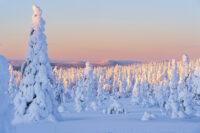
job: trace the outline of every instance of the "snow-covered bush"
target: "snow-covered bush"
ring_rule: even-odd
[[[142,121],[146,121],[150,120],[155,119],[155,116],[150,112],[144,112],[144,113],[141,119]]]
[[[125,109],[122,104],[119,103],[115,98],[111,97],[110,101],[110,105],[109,103],[108,107],[106,111],[104,111],[104,113],[109,114],[125,114],[126,113]]]

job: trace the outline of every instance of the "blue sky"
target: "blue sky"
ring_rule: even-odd
[[[90,60],[119,59],[159,60],[173,57],[178,58],[180,54],[186,52],[193,57],[199,57],[200,45],[200,0],[116,0],[66,0],[52,1],[42,0],[44,1],[35,0],[35,2],[42,8],[44,13],[43,15],[47,23],[46,26],[46,33],[48,37],[49,51],[50,58],[56,59],[73,60],[89,59]],[[1,20],[0,29],[0,52],[10,58],[24,58],[28,40],[28,34],[31,24],[32,9],[31,11],[32,0],[14,0],[10,1],[6,0],[0,0],[0,16]]]

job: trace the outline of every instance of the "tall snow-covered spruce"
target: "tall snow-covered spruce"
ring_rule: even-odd
[[[178,96],[180,104],[180,108],[179,115],[181,117],[185,117],[185,115],[189,116],[193,113],[192,102],[192,95],[191,91],[192,93],[191,82],[191,75],[189,67],[190,63],[189,65],[190,61],[188,55],[184,54],[182,57],[181,67],[180,78],[178,86],[178,94],[179,94]]]
[[[179,109],[178,94],[177,90],[179,78],[177,64],[177,63],[173,58],[172,63],[172,65],[170,73],[170,78],[169,85],[170,93],[167,104],[167,110],[169,114],[170,116],[171,114],[171,118],[178,118],[179,116]]]
[[[94,83],[93,66],[88,62],[86,62],[85,67],[86,65],[84,72],[84,73],[80,78],[77,84],[77,88],[75,94],[76,94],[75,103],[75,109],[77,112],[81,112],[82,111],[87,110],[89,109],[92,102],[94,101],[95,97],[95,93],[96,93],[94,89]]]
[[[22,79],[20,84],[19,91],[14,100],[15,108],[15,116],[13,122],[16,123],[36,121],[47,118],[47,117],[52,116],[53,112],[53,90],[54,78],[53,74],[52,69],[49,62],[47,50],[47,46],[46,37],[44,33],[45,29],[45,22],[43,18],[42,17],[42,11],[38,6],[34,5],[33,6],[32,27],[30,33],[28,48],[28,51],[26,59],[21,68],[22,75]]]

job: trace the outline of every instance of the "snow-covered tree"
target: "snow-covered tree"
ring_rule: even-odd
[[[119,85],[119,67],[120,66],[116,65],[113,70],[114,75],[113,76],[112,92],[112,95],[116,97],[118,97]]]
[[[141,101],[141,92],[140,85],[140,81],[136,78],[132,92],[132,97],[131,102],[134,104],[139,104]]]
[[[76,88],[75,95],[75,111],[78,112],[84,111],[86,108],[86,92],[84,84],[84,79],[82,76],[78,81]]]
[[[162,113],[166,113],[166,109],[167,101],[169,96],[169,92],[168,85],[166,82],[162,82],[158,84],[157,83],[154,87],[154,90],[156,102]]]
[[[49,62],[47,50],[47,46],[46,37],[44,33],[45,29],[45,22],[43,18],[42,17],[42,11],[38,6],[34,5],[33,6],[32,27],[30,32],[30,36],[28,46],[28,51],[25,62],[23,64],[21,68],[22,78],[19,89],[19,93],[16,96],[14,100],[15,108],[15,117],[13,122],[15,123],[27,121],[36,121],[47,118],[47,117],[56,115],[53,109],[54,98],[52,93],[53,91],[54,78],[53,74],[52,69]]]
[[[123,74],[121,68],[119,73],[118,80],[119,89],[118,96],[121,97],[125,97],[127,93],[126,88],[126,80],[124,80],[122,74]]]
[[[88,103],[92,101],[92,99],[93,101],[96,95],[96,90],[94,82],[93,66],[88,62],[86,62],[86,66],[84,72],[84,79],[85,77],[84,82],[84,86],[87,88],[85,88],[87,93],[86,98]]]
[[[148,82],[146,82],[148,81],[143,79],[141,82],[140,88],[141,86],[140,90],[141,89],[140,91],[141,93],[140,92],[141,96],[140,94],[141,98],[142,101],[141,102],[142,106],[146,107],[151,106],[154,104],[153,101],[154,103],[153,98],[153,91],[151,87],[150,89],[150,86]]]
[[[54,95],[56,107],[60,107],[61,109],[61,105],[63,109],[64,107],[65,102],[64,104],[65,96],[64,92],[65,90],[64,85],[62,81],[57,79],[56,80],[56,85],[54,91]]]
[[[196,106],[194,105],[199,106],[200,104],[200,67],[198,66],[193,70],[192,77],[192,85],[191,85],[193,89],[192,91],[193,97],[194,98],[193,101],[194,104],[192,105]],[[199,117],[200,117],[200,110],[196,110],[196,111],[195,115]]]
[[[193,82],[192,81],[193,94],[195,99],[194,99],[197,104],[200,105],[200,67],[199,66],[195,68],[192,74],[192,80]]]
[[[12,111],[12,107],[10,103],[8,92],[9,75],[8,66],[8,62],[4,57],[0,55],[0,132],[3,133],[10,133],[12,132],[11,121],[12,113],[11,115]]]
[[[131,78],[130,74],[129,74],[126,80],[126,95],[129,96],[130,96],[131,93],[130,93],[133,89],[134,86]]]
[[[97,97],[97,105],[99,109],[103,109],[106,108],[106,104],[109,97],[109,91],[107,89],[107,84],[105,83],[106,81],[104,80],[106,80],[102,75],[104,74],[100,75],[99,81],[98,82]]]
[[[122,104],[119,103],[116,98],[112,97],[111,96],[108,107],[106,108],[108,109],[104,111],[104,113],[109,114],[125,114],[126,112],[126,111]]]
[[[191,115],[193,110],[192,107],[192,102],[191,87],[190,85],[191,81],[191,77],[189,69],[189,65],[190,61],[188,56],[184,54],[182,57],[181,68],[180,78],[178,86],[178,94],[180,105],[179,113],[179,117],[185,117],[185,115],[189,116]]]
[[[170,83],[169,81],[170,94],[169,98],[167,102],[167,108],[168,112],[171,116],[171,118],[178,118],[179,116],[179,107],[178,94],[177,90],[178,92],[177,88],[178,90],[178,84],[179,78],[177,64],[175,60],[172,60],[172,67],[170,73]]]
[[[11,102],[12,103],[14,99],[14,98],[16,95],[19,88],[18,89],[17,81],[15,80],[17,80],[15,76],[15,73],[13,69],[13,67],[10,63],[9,68],[10,76],[9,85],[8,92],[10,96]]]
[[[75,101],[76,105],[75,103],[76,108],[75,106],[77,112],[79,112],[83,110],[88,110],[91,106],[91,102],[92,104],[95,100],[97,91],[95,87],[94,81],[93,66],[88,62],[86,62],[84,72],[82,76],[80,78],[78,82],[75,94],[76,96]]]

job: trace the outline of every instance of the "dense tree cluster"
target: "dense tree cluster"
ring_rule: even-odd
[[[200,103],[200,60],[189,60],[188,56],[184,54],[179,62],[175,60],[161,62],[145,63],[136,64],[124,66],[119,65],[107,67],[93,67],[88,61],[85,68],[74,68],[54,67],[53,72],[57,81],[57,86],[62,100],[60,104],[64,110],[68,110],[68,106],[71,102],[74,106],[74,109],[70,109],[78,112],[91,111],[95,111],[105,113],[109,112],[113,114],[117,112],[124,113],[126,112],[126,109],[120,101],[127,98],[133,106],[139,106],[147,108],[150,107],[158,107],[165,114],[171,118],[183,118],[187,117],[199,116],[200,112],[196,108]]]

